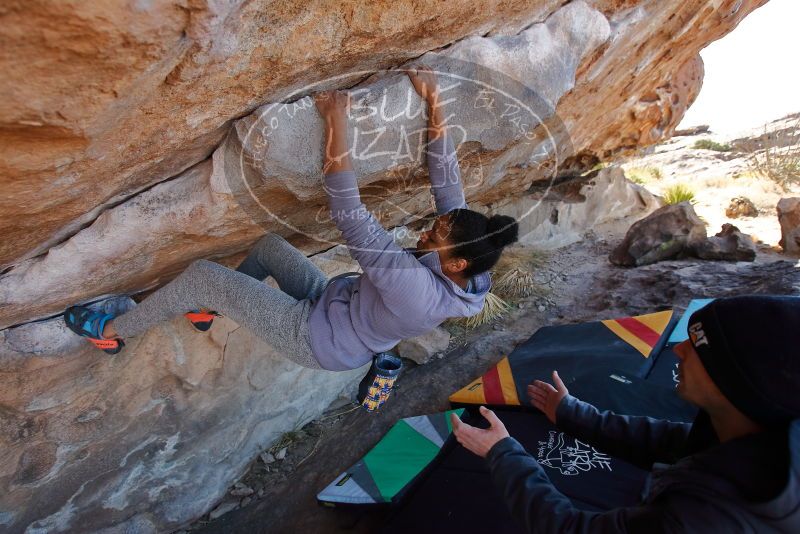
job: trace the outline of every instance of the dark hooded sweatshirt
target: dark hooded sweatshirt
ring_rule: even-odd
[[[783,427],[719,443],[707,414],[702,411],[693,424],[675,423],[644,417],[622,416],[607,412],[601,413],[591,405],[568,395],[557,409],[557,424],[561,430],[609,454],[651,470],[650,482],[640,506],[616,509],[601,513],[579,510],[551,484],[539,463],[513,438],[504,438],[490,450],[487,459],[494,484],[502,493],[515,517],[531,532],[543,533],[584,532],[800,532],[800,419]]]

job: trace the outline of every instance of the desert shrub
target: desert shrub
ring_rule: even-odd
[[[611,164],[607,162],[598,162],[590,168],[581,174],[581,176],[585,176],[604,169],[609,167]]]
[[[669,187],[664,191],[663,197],[666,204],[669,205],[676,204],[687,201],[691,203],[695,203],[694,196],[694,192],[689,187],[684,184],[676,184]]]
[[[522,268],[514,268],[505,272],[494,280],[493,285],[493,291],[501,296],[514,299],[529,297],[539,292],[539,288],[532,274],[529,270]]]
[[[479,313],[473,316],[464,318],[451,319],[454,323],[467,329],[472,329],[491,322],[505,315],[510,310],[510,305],[504,300],[490,291],[486,295],[483,308]]]
[[[775,182],[785,191],[793,184],[800,184],[800,144],[790,144],[786,145],[779,139],[765,132],[762,139],[764,148],[752,154],[748,161],[749,169],[753,174],[767,178]],[[800,120],[784,135],[793,136],[795,143],[800,137]]]
[[[646,182],[645,178],[641,174],[628,171],[626,172],[626,176],[630,182],[640,185],[644,185]]]
[[[625,170],[625,174],[628,180],[639,185],[644,185],[651,179],[659,180],[659,179],[663,178],[663,174],[660,168],[651,166],[646,167],[632,167]]]
[[[482,311],[473,317],[451,319],[445,322],[446,326],[462,328],[469,330],[491,322],[505,315],[511,309],[511,303],[528,297],[548,295],[549,289],[544,284],[536,281],[533,273],[542,268],[548,262],[548,253],[537,249],[532,249],[527,247],[515,246],[506,249],[493,270],[493,286],[491,291],[487,294]]]
[[[721,152],[727,152],[732,150],[732,148],[729,144],[725,143],[719,143],[714,141],[710,139],[702,139],[695,142],[693,146],[694,149],[700,149],[716,151]]]

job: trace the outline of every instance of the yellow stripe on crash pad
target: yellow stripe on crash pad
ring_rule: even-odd
[[[646,358],[648,358],[659,339],[663,334],[672,317],[672,309],[660,312],[632,317],[602,321],[602,323],[618,336],[633,347]]]
[[[663,335],[673,316],[673,310],[665,310],[665,311],[649,314],[638,316],[637,319],[648,326],[660,335]]]
[[[478,378],[463,388],[452,394],[449,398],[449,402],[469,404],[487,404],[483,392],[483,377],[478,377]]]
[[[508,357],[505,357],[480,377],[450,396],[449,400],[454,403],[500,405],[520,405]]]
[[[520,405],[516,387],[508,358],[509,357],[504,357],[497,365],[500,382],[503,396],[507,405]]]

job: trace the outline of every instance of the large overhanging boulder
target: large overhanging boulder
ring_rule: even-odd
[[[0,280],[0,328],[59,312],[70,304],[114,292],[136,292],[159,283],[198,256],[225,255],[240,251],[266,229],[304,238],[307,252],[332,247],[333,227],[327,215],[325,194],[321,186],[322,124],[309,96],[284,104],[267,104],[236,123],[212,158],[102,214],[92,225],[43,255],[20,263]],[[461,147],[466,189],[470,201],[500,198],[512,190],[524,189],[526,183],[552,176],[557,149],[569,155],[568,133],[557,118],[553,104],[572,87],[579,63],[606,42],[611,32],[606,17],[583,2],[574,2],[555,12],[547,20],[511,37],[472,37],[440,54],[427,53],[422,59],[439,69],[454,142]],[[387,226],[401,224],[430,210],[429,191],[421,165],[424,160],[425,108],[403,73],[387,74],[381,79],[367,81],[353,88],[352,133],[356,167],[366,188],[363,196]],[[512,75],[534,82],[534,90],[519,82]]]
[[[244,88],[226,92],[231,80],[218,78],[218,69],[232,60],[215,56],[210,45],[182,63],[168,85],[172,93],[183,87],[192,95],[212,89],[201,70],[220,83],[213,97],[189,107],[200,116],[169,114],[173,125],[150,137],[147,150],[111,151],[118,123],[97,138],[104,150],[80,150],[54,180],[14,180],[0,202],[0,219],[7,217],[3,246],[10,247],[4,263],[13,264],[0,278],[0,328],[58,314],[68,305],[118,293],[134,293],[163,284],[197,257],[220,258],[243,251],[266,230],[276,230],[309,253],[328,248],[336,233],[326,216],[325,199],[320,185],[321,127],[315,111],[303,94],[327,86],[351,85],[374,69],[374,59],[355,64],[343,62],[335,73],[327,68],[287,81],[266,96],[289,98],[287,106],[267,104],[233,125],[211,161],[203,161],[167,181],[163,171],[203,159],[212,147],[197,140],[198,129],[218,143],[222,134],[211,134],[221,118],[230,116],[229,106]],[[585,2],[577,0],[557,9],[554,2],[534,2],[516,11],[502,31],[488,19],[482,23],[497,29],[488,36],[470,36],[423,58],[451,75],[450,86],[458,75],[470,81],[452,89],[456,140],[461,142],[461,162],[466,172],[469,200],[474,206],[496,202],[571,168],[583,168],[613,153],[653,143],[670,133],[698,92],[703,69],[696,51],[731,28],[761,1],[725,3],[714,10],[708,2]],[[361,135],[372,154],[358,163],[361,174],[368,206],[379,211],[385,225],[404,224],[430,210],[419,144],[410,133],[420,132],[424,122],[418,100],[402,74],[383,73],[354,87],[360,132],[386,131],[380,138]],[[235,54],[239,47],[253,46],[250,20],[243,21],[235,6],[211,26],[227,35],[243,32],[226,53]],[[162,116],[142,103],[141,123],[126,123],[126,137],[132,144]],[[412,139],[408,159],[371,155],[401,150],[403,138]],[[309,70],[320,60],[307,41],[293,43],[307,51]],[[7,161],[46,164],[36,152]],[[177,141],[161,139],[166,134],[184,139],[179,151],[160,152]],[[481,83],[494,87],[498,84],[511,95],[486,95]],[[22,103],[11,115],[17,116],[28,106],[44,106],[46,91],[38,101]],[[48,131],[46,126],[18,125],[17,134]],[[261,79],[253,84],[249,105],[266,87]],[[217,34],[196,31],[194,39],[210,39],[218,47]],[[135,167],[148,178],[142,181],[127,172]],[[182,82],[190,65],[195,85]],[[26,222],[31,213],[41,213],[36,222]],[[46,248],[47,254],[23,259]],[[514,112],[520,101],[529,109]],[[183,121],[195,126],[190,136]],[[151,151],[158,151],[158,163],[153,163]],[[25,177],[37,176],[29,167]],[[364,110],[380,110],[371,117]],[[131,198],[109,208],[122,197]]]

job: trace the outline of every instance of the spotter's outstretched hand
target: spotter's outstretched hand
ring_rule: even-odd
[[[539,380],[535,380],[532,384],[528,385],[527,390],[528,394],[531,399],[531,404],[536,408],[542,411],[554,425],[556,422],[556,411],[563,398],[570,394],[566,387],[555,369],[552,374],[553,382],[555,386]]]
[[[485,458],[489,451],[496,443],[509,436],[505,426],[493,412],[482,405],[479,409],[481,414],[490,423],[490,427],[486,429],[477,428],[461,421],[455,413],[450,414],[453,432],[458,442],[475,454]]]

